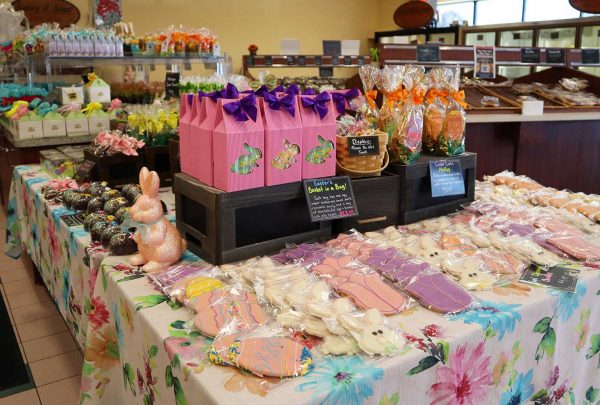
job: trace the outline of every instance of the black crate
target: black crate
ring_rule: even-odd
[[[139,179],[139,173],[144,165],[143,149],[138,151],[138,156],[127,156],[122,154],[118,154],[110,156],[97,156],[87,149],[84,149],[84,160],[94,161],[95,165],[91,173],[91,179],[106,181],[113,186],[117,186],[132,183],[138,183]]]
[[[174,180],[174,175],[181,172],[180,158],[179,143],[179,138],[173,138],[169,140],[170,169],[171,177]],[[172,181],[172,191],[175,192],[175,183],[176,182]]]
[[[399,176],[392,173],[382,173],[381,177],[351,179],[352,187],[359,214],[359,216],[350,218],[346,218],[333,221],[333,226],[334,234],[344,232],[354,228],[362,232],[375,231],[393,225],[399,225],[400,189]]]
[[[407,224],[430,218],[446,215],[460,209],[461,205],[474,201],[477,154],[468,152],[463,155],[452,157],[444,157],[429,155],[422,155],[418,161],[411,165],[390,164],[386,170],[399,176],[400,192],[400,224]],[[465,194],[442,197],[432,197],[429,170],[429,161],[457,159],[460,163],[465,183]]]
[[[178,172],[175,176],[175,188],[177,227],[186,239],[190,250],[212,264],[229,263],[261,255],[274,253],[283,248],[288,243],[299,243],[329,238],[332,232],[331,221],[311,222],[302,182],[246,190],[228,193],[205,185],[192,177]]]
[[[162,146],[147,146],[143,148],[144,152],[144,164],[149,170],[157,172],[160,179],[160,187],[170,187],[172,183],[169,146],[167,144]]]

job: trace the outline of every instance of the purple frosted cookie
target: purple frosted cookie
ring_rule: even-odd
[[[471,305],[473,300],[470,294],[460,286],[453,282],[440,272],[426,272],[417,277],[405,287],[405,291],[418,300],[422,305],[431,310],[442,313],[454,313],[462,311]]]
[[[324,252],[326,248],[324,245],[313,243],[306,243],[290,248],[284,249],[277,254],[271,257],[274,260],[282,264],[289,264],[301,262],[305,264],[321,262],[325,257]]]

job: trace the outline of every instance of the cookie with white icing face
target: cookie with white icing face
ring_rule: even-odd
[[[276,316],[276,320],[280,323],[282,327],[286,328],[290,328],[298,330],[301,329],[305,315],[304,313],[289,309],[291,310],[286,310],[280,313]]]
[[[364,313],[364,316],[358,319],[351,314],[341,314],[338,318],[341,324],[349,330],[357,341],[359,347],[366,353],[370,355],[389,355],[398,353],[402,345],[400,338],[385,325],[384,318],[378,310],[373,309]]]
[[[417,243],[411,243],[405,246],[405,252],[412,256],[421,257],[425,261],[433,265],[438,265],[445,257],[445,253],[431,234],[425,234],[420,236]]]
[[[556,255],[544,249],[531,240],[514,235],[509,237],[508,237],[510,248],[514,251],[523,256],[528,258],[535,263],[544,266],[555,266],[561,261]]]
[[[304,331],[312,335],[320,337],[324,337],[330,334],[328,329],[324,322],[320,319],[315,317],[310,316],[306,316],[303,320]]]
[[[461,285],[470,290],[485,290],[490,288],[496,283],[497,279],[483,270],[482,268],[483,264],[474,258],[467,257],[458,259],[446,260],[442,262],[442,268],[447,272],[456,278]]]
[[[359,352],[359,348],[357,342],[353,337],[349,336],[341,336],[329,335],[324,338],[322,345],[320,347],[321,351],[325,354],[340,355],[348,355],[355,354]]]

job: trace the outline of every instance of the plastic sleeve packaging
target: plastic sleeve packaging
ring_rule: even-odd
[[[444,67],[434,67],[428,74],[428,80],[430,87],[427,94],[426,103],[424,110],[423,125],[423,144],[426,151],[432,153],[436,152],[438,148],[438,142],[441,136],[446,115],[446,110],[451,92],[450,84],[453,76],[452,70]]]
[[[378,128],[382,131],[387,133],[390,139],[397,129],[398,125],[398,114],[403,102],[402,81],[404,72],[403,68],[399,66],[386,66],[378,72],[375,79],[375,83],[378,89],[383,95],[383,103],[378,115]]]
[[[186,262],[172,266],[164,272],[148,274],[148,276],[160,290],[168,296],[174,301],[184,293],[183,288],[186,280],[190,279],[202,274],[213,274],[215,268],[209,264],[200,262],[192,263]]]

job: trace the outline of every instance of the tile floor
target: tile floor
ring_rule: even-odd
[[[36,388],[5,397],[0,399],[0,405],[76,405],[79,400],[79,389],[83,358],[81,352],[71,335],[45,287],[35,284],[33,276],[33,267],[29,259],[13,260],[4,255],[4,239],[0,243],[0,291],[10,315],[15,334],[19,340],[23,358],[29,365]],[[3,209],[0,205],[0,230],[4,231],[6,220]]]

